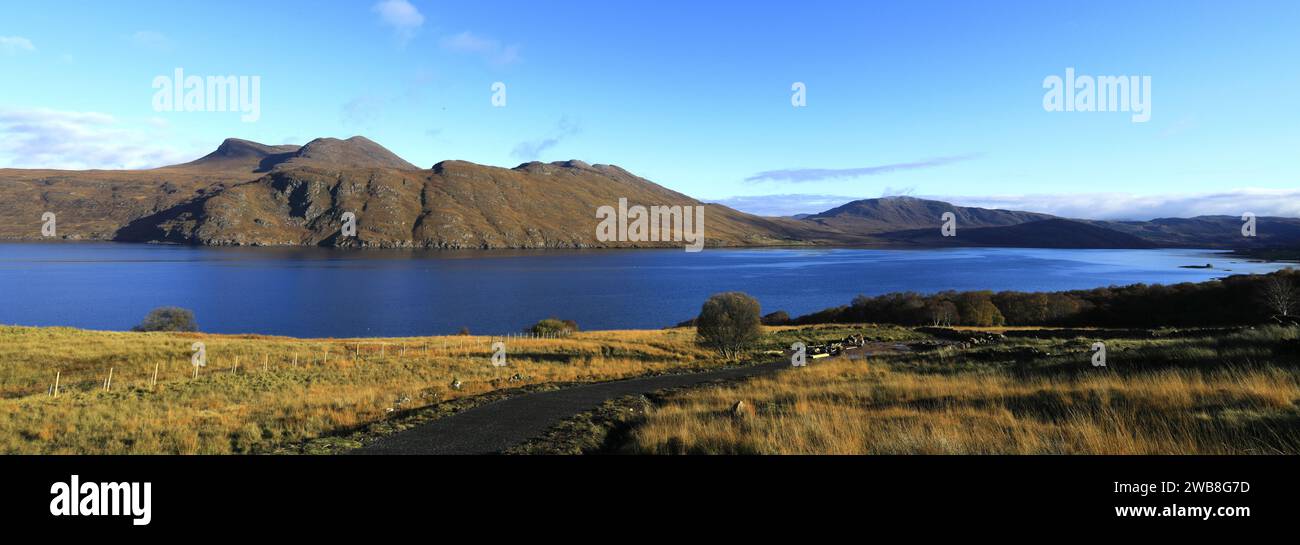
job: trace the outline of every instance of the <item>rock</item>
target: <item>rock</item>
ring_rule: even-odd
[[[731,413],[734,419],[735,418],[743,419],[755,416],[755,410],[752,405],[746,403],[742,400],[737,402],[731,406]]]
[[[456,390],[457,390],[461,389],[462,385],[462,383],[458,378],[454,378],[451,384],[451,387]]]

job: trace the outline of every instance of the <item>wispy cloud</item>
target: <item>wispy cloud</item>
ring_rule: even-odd
[[[424,15],[413,5],[407,0],[383,0],[373,5],[372,11],[378,14],[382,23],[392,28],[398,38],[403,44],[413,38],[425,21]]]
[[[167,51],[171,49],[171,41],[167,36],[159,32],[150,30],[142,30],[136,32],[129,37],[130,42],[138,47],[159,51]]]
[[[1238,217],[1247,212],[1263,216],[1300,217],[1300,189],[1277,189],[1241,188],[1217,192],[1178,194],[1140,195],[1119,193],[989,196],[923,195],[917,197],[941,201],[961,206],[1040,212],[1068,218],[1107,220],[1147,220],[1170,217],[1191,217],[1207,215],[1228,215]],[[770,216],[788,216],[821,212],[864,197],[815,194],[774,194],[769,195],[736,196],[712,201],[749,213]],[[897,190],[886,189],[880,196],[900,195]]]
[[[765,216],[791,216],[799,214],[813,214],[828,210],[859,198],[837,195],[813,194],[779,194],[777,195],[737,196],[709,201],[721,204],[745,212]]]
[[[365,91],[354,96],[340,107],[340,118],[342,123],[353,126],[366,127],[378,122],[383,118],[386,112],[394,107],[419,108],[424,100],[424,96],[427,90],[436,84],[435,72],[422,68],[414,71],[400,87],[388,87],[379,92]]]
[[[515,45],[506,46],[496,40],[479,36],[467,31],[443,38],[440,44],[443,49],[455,52],[479,55],[492,64],[499,65],[511,64],[519,60],[519,47]]]
[[[376,95],[364,94],[353,98],[342,105],[340,113],[341,122],[346,125],[365,128],[375,122],[383,113],[387,100]]]
[[[35,52],[36,49],[33,43],[27,38],[18,36],[0,36],[0,53],[7,55],[16,55],[20,53]]]
[[[939,157],[909,162],[888,164],[854,168],[833,169],[815,168],[787,169],[760,172],[745,179],[746,182],[782,181],[799,183],[816,181],[881,175],[899,171],[916,170],[937,167],[979,158],[983,154],[970,154],[955,156]]]
[[[196,157],[196,150],[180,150],[173,144],[175,138],[165,132],[166,127],[149,120],[136,123],[129,123],[104,113],[38,109],[0,109],[0,165],[23,168],[85,169],[128,169],[149,168],[188,161]]]
[[[517,143],[512,151],[512,156],[521,160],[537,160],[541,154],[557,145],[563,140],[580,132],[580,126],[567,118],[562,118],[557,124],[554,134],[541,139]]]

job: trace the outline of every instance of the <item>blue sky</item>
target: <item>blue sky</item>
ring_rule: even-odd
[[[502,166],[576,158],[592,163],[613,163],[678,191],[761,213],[814,212],[848,199],[901,193],[946,198],[962,204],[1030,208],[1073,216],[1134,218],[1248,211],[1300,215],[1300,3],[1288,0],[1231,3],[1187,1],[1107,2],[1052,6],[1038,2],[892,1],[801,2],[547,1],[440,2],[413,0],[314,2],[44,2],[6,1],[0,13],[0,166],[87,168],[145,167],[195,158],[232,136],[274,144],[304,142],[315,137],[365,135],[423,168],[449,158]],[[244,75],[261,77],[261,119],[245,124],[235,112],[154,112],[152,80],[179,67],[191,75]],[[1151,121],[1134,124],[1128,112],[1048,112],[1043,108],[1043,79],[1071,68],[1081,75],[1150,76]],[[491,106],[491,85],[506,83],[506,107]],[[790,104],[794,81],[807,85],[807,106]]]

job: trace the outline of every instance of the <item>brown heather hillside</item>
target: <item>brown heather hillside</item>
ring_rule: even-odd
[[[620,197],[630,204],[700,206],[701,202],[633,175],[616,166],[586,164],[579,161],[545,164],[532,162],[509,170],[459,161],[443,161],[427,171],[382,168],[326,169],[312,167],[279,169],[259,179],[134,222],[122,234],[125,240],[153,240],[211,245],[302,245],[445,248],[573,248],[650,246],[681,247],[683,242],[607,243],[596,240],[597,207],[616,206]],[[795,220],[752,216],[716,204],[705,209],[705,235],[708,246],[805,244],[819,242],[854,242],[853,237]],[[351,211],[357,215],[358,233],[354,240],[339,237],[343,213]]]
[[[119,230],[136,220],[171,209],[189,201],[219,193],[230,186],[255,179],[276,168],[307,166],[349,167],[376,166],[416,168],[369,140],[359,137],[346,140],[317,139],[304,146],[270,146],[239,139],[228,139],[214,152],[193,162],[154,169],[129,171],[91,170],[87,171],[0,169],[0,240],[40,240],[41,216],[46,211],[56,213],[59,238],[75,240],[111,240],[119,238]]]
[[[1037,213],[955,206],[946,202],[902,196],[853,201],[827,211],[807,216],[803,219],[843,231],[861,233],[879,233],[932,227],[936,234],[942,222],[940,218],[946,212],[952,212],[959,227],[985,227],[1006,226],[1051,219],[1050,215]]]
[[[440,248],[532,248],[681,247],[685,242],[603,242],[596,239],[597,209],[627,199],[629,205],[702,205],[699,201],[612,166],[570,161],[502,168],[448,160],[423,171],[369,139],[356,136],[347,139],[319,138],[301,146],[272,146],[230,138],[213,152],[187,164],[137,171],[76,171],[0,169],[0,240],[41,240],[42,213],[55,212],[60,239],[219,245],[297,245]],[[1039,213],[967,207],[909,197],[857,200],[821,213],[781,218],[756,216],[715,204],[705,204],[705,246],[846,245],[909,247],[987,246],[1072,248],[1194,247],[1253,250],[1300,245],[1300,219],[1260,217],[1258,237],[1241,237],[1239,218],[1223,216],[1129,222],[1067,220]],[[358,237],[342,239],[339,232],[345,212],[357,214]],[[939,237],[942,214],[956,214],[958,237]]]

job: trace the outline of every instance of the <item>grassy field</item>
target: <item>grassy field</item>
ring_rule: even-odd
[[[722,362],[693,344],[694,330],[590,332],[563,339],[506,339],[507,367],[495,367],[490,361],[493,338],[464,336],[407,338],[302,340],[292,338],[169,333],[131,333],[0,326],[0,453],[262,453],[348,430],[405,410],[499,390],[546,383],[583,382],[720,366]],[[198,340],[206,345],[207,365],[194,377],[191,345]],[[59,383],[58,397],[51,395],[57,372]],[[111,389],[103,388],[111,370]]]
[[[1082,338],[1007,339],[991,344],[926,347],[920,351],[891,353],[854,361],[843,358],[813,361],[807,368],[791,368],[772,376],[723,387],[700,389],[672,396],[636,417],[622,451],[639,453],[780,454],[1300,454],[1300,330],[1269,327],[1210,337],[1107,340],[1107,366],[1095,368],[1090,359],[1091,340]],[[836,338],[851,329],[826,328],[802,335]],[[749,409],[731,410],[741,400]]]
[[[1088,332],[1058,332],[1044,338],[1010,336],[1025,328],[965,330],[981,342],[944,341],[902,326],[826,326],[769,328],[758,353],[780,350],[797,341],[812,343],[862,333],[873,347],[868,357],[809,360],[809,366],[743,382],[675,392],[621,418],[619,453],[890,454],[1053,453],[1078,454],[1300,453],[1300,329],[1272,327],[1200,335],[1166,329],[1161,337],[1107,339],[1107,367],[1092,364]],[[563,339],[506,339],[508,367],[491,365],[491,338],[464,336],[376,339],[320,339],[168,333],[121,333],[52,328],[0,327],[0,453],[226,453],[335,452],[362,428],[384,433],[461,409],[476,398],[505,395],[515,389],[719,367],[726,364],[694,344],[694,329],[587,332]],[[207,364],[195,378],[190,347],[196,341],[206,344]],[[1009,336],[987,340],[1002,330]]]

